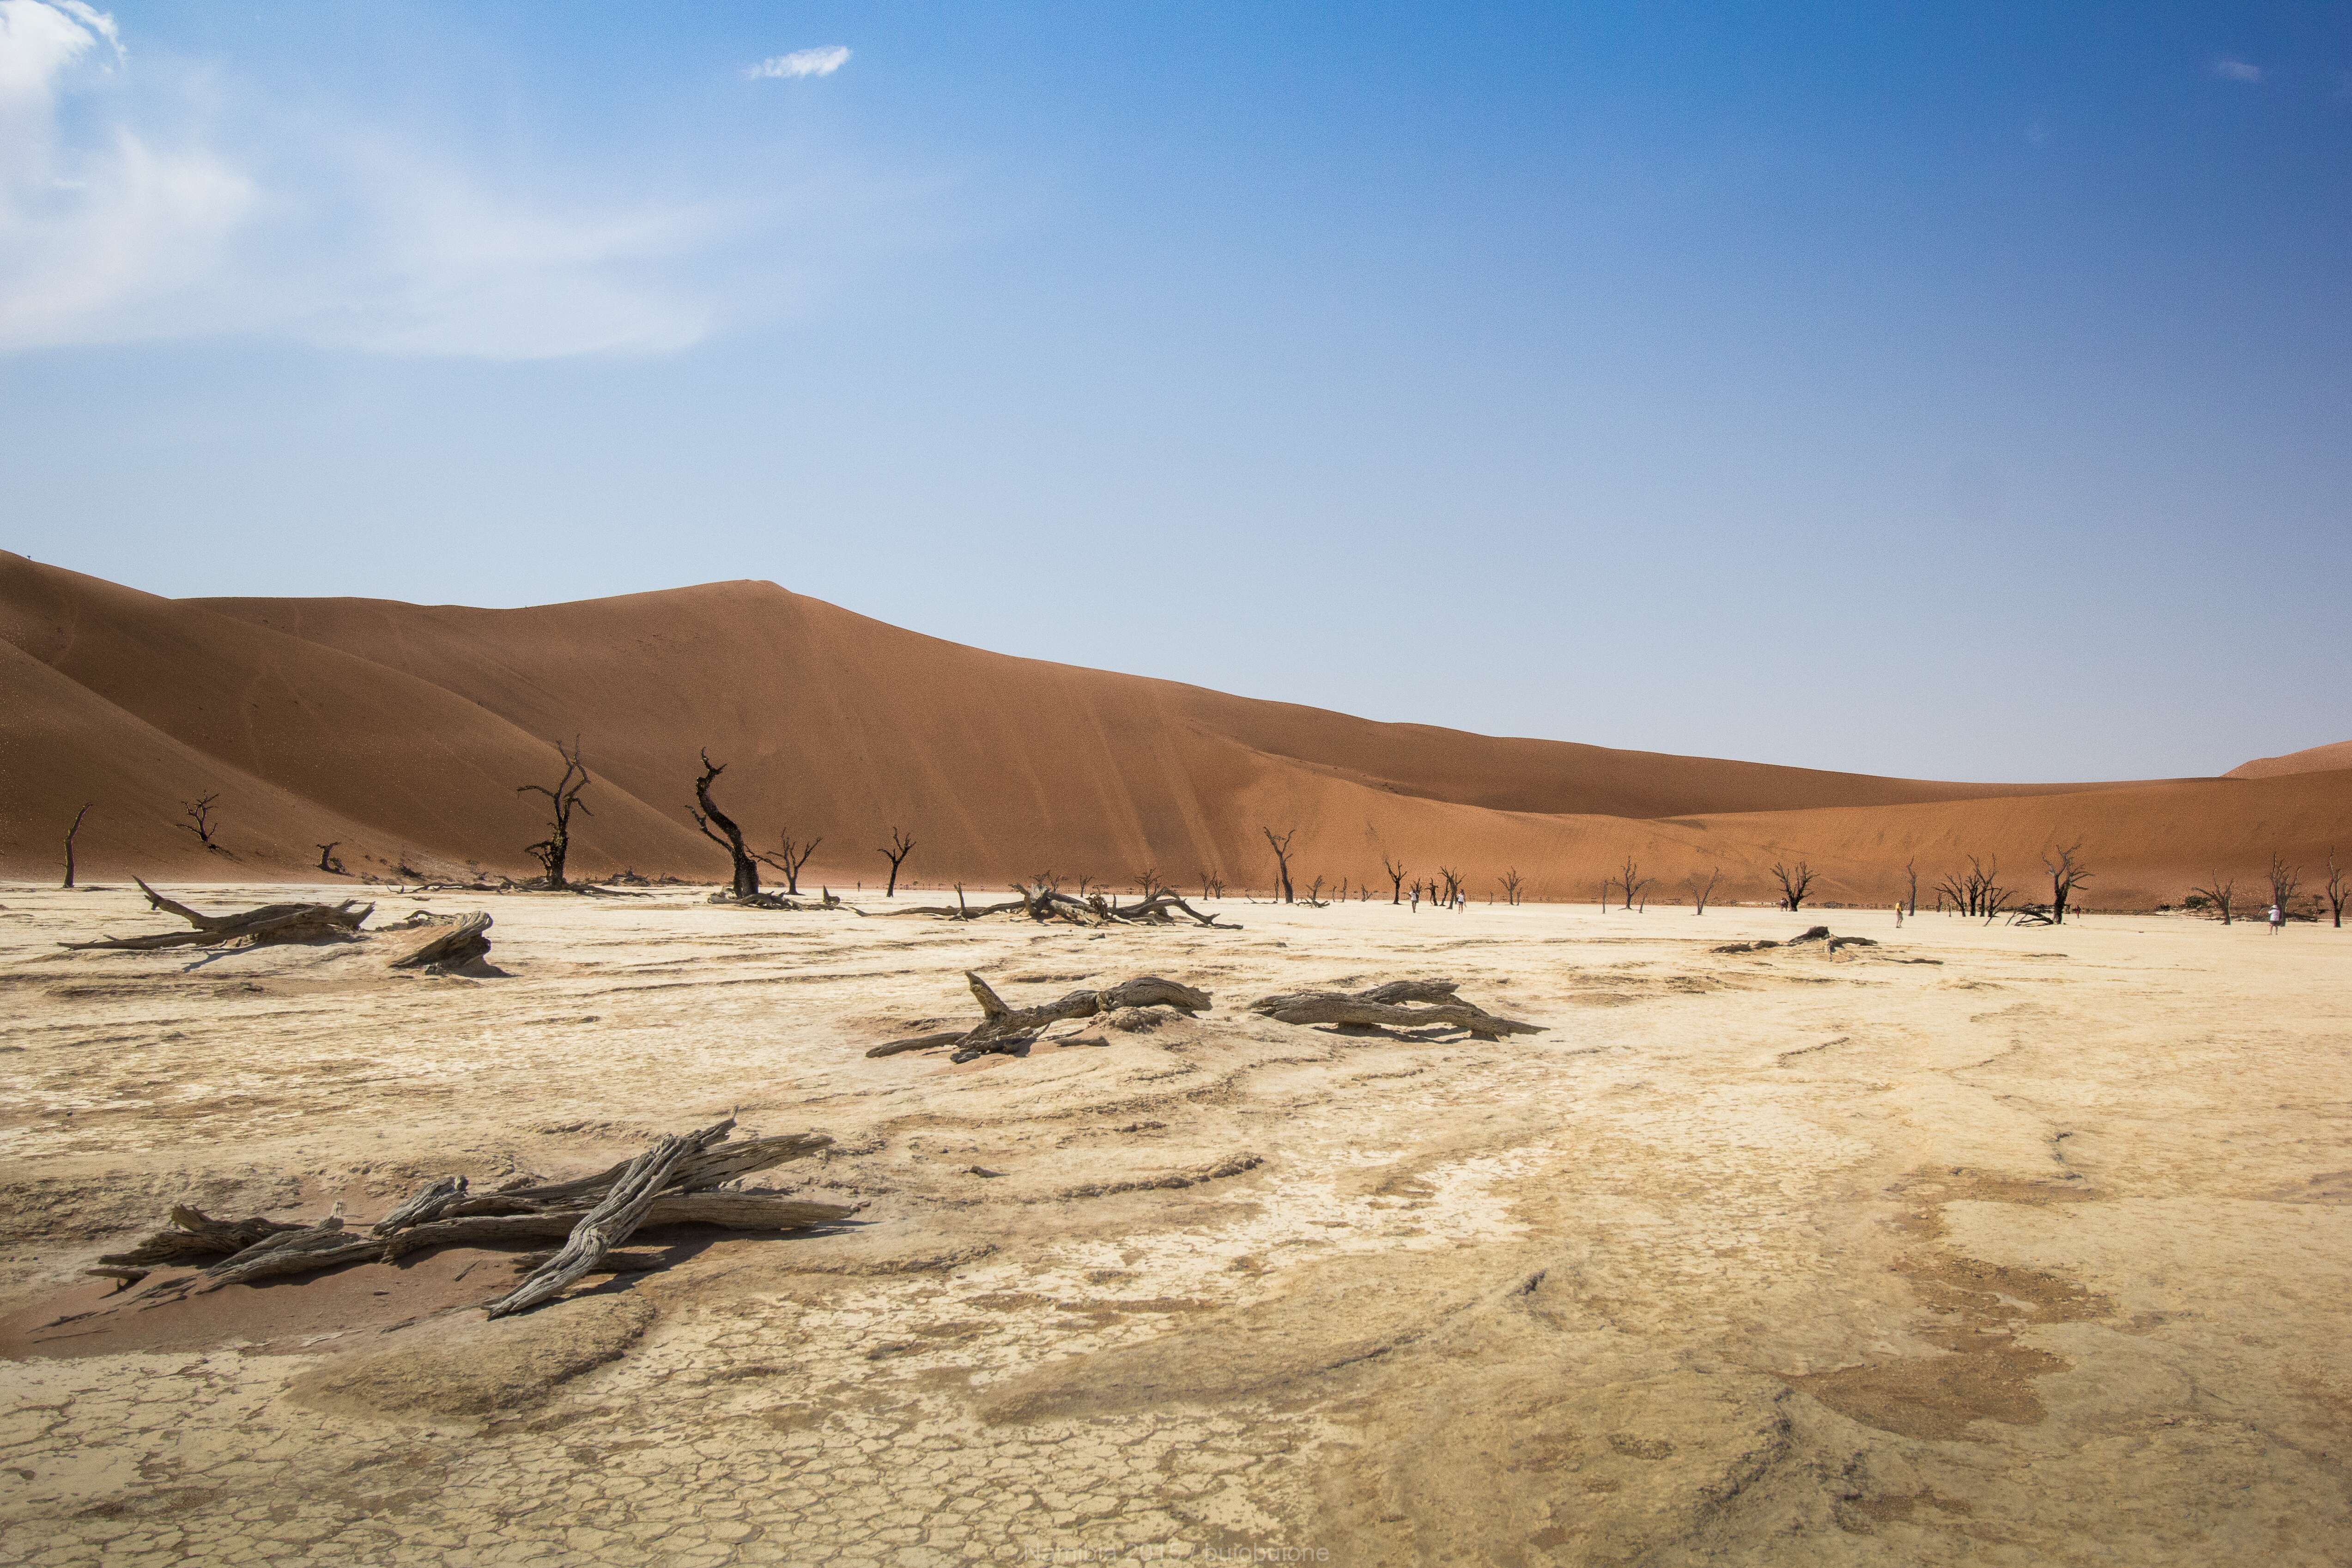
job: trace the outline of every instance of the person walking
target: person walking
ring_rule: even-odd
[[[1411,913],[1417,915],[1421,898],[1421,889],[1418,883],[1411,889]]]
[[[2274,936],[2280,933],[2283,927],[2284,917],[2282,906],[2274,901],[2269,907],[2267,915],[2270,933]]]
[[[1901,928],[1904,923],[1904,905],[1898,901],[1894,906],[1895,923],[1897,929]]]

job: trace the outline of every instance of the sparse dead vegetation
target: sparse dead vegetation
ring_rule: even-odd
[[[1459,983],[1449,979],[1393,981],[1354,992],[1308,991],[1265,996],[1250,1004],[1250,1010],[1286,1024],[1411,1031],[1433,1030],[1464,1031],[1484,1039],[1539,1032],[1541,1027],[1493,1014],[1458,997]]]
[[[888,1042],[865,1053],[871,1059],[950,1047],[950,1060],[960,1063],[991,1053],[1016,1054],[1054,1023],[1108,1014],[1112,1028],[1130,1027],[1142,1020],[1121,1016],[1160,1007],[1190,1016],[1211,1008],[1210,993],[1152,976],[1139,977],[1107,988],[1075,991],[1054,1002],[1019,1009],[1011,1008],[975,971],[964,976],[983,1016],[979,1023],[965,1030],[942,1032]]]

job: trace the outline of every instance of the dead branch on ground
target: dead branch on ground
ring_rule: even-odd
[[[1129,1027],[1140,1019],[1122,1019],[1121,1015],[1162,1007],[1191,1015],[1211,1007],[1211,994],[1157,977],[1139,977],[1106,989],[1075,991],[1055,1002],[1018,1009],[1009,1007],[976,972],[967,972],[965,977],[983,1015],[980,1023],[960,1033],[951,1031],[890,1042],[871,1049],[865,1054],[873,1058],[951,1046],[951,1061],[961,1063],[991,1053],[1014,1053],[1052,1023],[1108,1014],[1113,1027]]]
[[[1494,1015],[1457,996],[1459,982],[1440,979],[1391,982],[1357,992],[1313,991],[1271,995],[1251,1003],[1249,1009],[1284,1023],[1305,1026],[1324,1024],[1410,1030],[1435,1028],[1464,1030],[1482,1038],[1498,1039],[1509,1034],[1539,1032],[1541,1027]]]
[[[971,905],[960,901],[959,906],[926,905],[886,912],[881,917],[924,916],[966,921],[1016,912],[1040,922],[1059,922],[1088,927],[1114,925],[1170,925],[1179,912],[1201,925],[1227,931],[1242,928],[1197,909],[1172,890],[1164,886],[1137,904],[1118,906],[1098,893],[1082,899],[1059,892],[1041,880],[1034,884],[1013,884],[1013,899],[983,905]]]
[[[353,940],[374,906],[346,900],[338,904],[306,903],[269,904],[231,915],[207,915],[160,894],[137,877],[133,878],[153,909],[184,917],[194,929],[121,938],[107,937],[92,942],[67,942],[58,945],[72,950],[153,950],[182,946],[219,947],[240,942],[254,946],[282,943]]]
[[[214,1260],[202,1272],[167,1282],[153,1298],[164,1300],[262,1279],[318,1272],[354,1262],[388,1261],[441,1247],[563,1237],[567,1245],[541,1261],[520,1285],[489,1308],[492,1318],[523,1311],[551,1298],[645,1227],[695,1223],[774,1232],[801,1230],[845,1219],[855,1209],[751,1188],[718,1190],[721,1185],[814,1152],[832,1143],[828,1135],[813,1133],[727,1142],[735,1124],[730,1119],[692,1134],[664,1137],[644,1155],[589,1177],[475,1195],[465,1176],[446,1176],[428,1185],[363,1231],[347,1227],[340,1206],[316,1225],[292,1225],[259,1218],[224,1223],[184,1205],[171,1210],[170,1225],[125,1252],[101,1257],[98,1272],[119,1278],[142,1266]]]

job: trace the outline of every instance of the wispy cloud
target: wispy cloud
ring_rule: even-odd
[[[772,256],[776,226],[796,215],[787,204],[614,191],[611,175],[484,163],[414,134],[298,114],[204,74],[205,87],[185,91],[168,63],[135,82],[113,17],[79,0],[0,0],[0,351],[226,333],[266,335],[371,353],[507,360],[678,351],[706,339],[733,317],[772,307],[788,276]],[[847,50],[804,51],[820,58],[797,74],[829,73]],[[745,263],[740,241],[757,231],[768,241],[759,260]]]
[[[2231,57],[2223,57],[2215,60],[2212,67],[2213,74],[2225,80],[2249,84],[2262,82],[2264,74],[2261,67]]]
[[[763,60],[747,68],[745,74],[751,78],[796,78],[831,76],[850,59],[852,51],[845,46],[831,46],[800,50]]]

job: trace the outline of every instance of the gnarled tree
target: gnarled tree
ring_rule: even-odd
[[[1384,852],[1382,856],[1383,870],[1392,882],[1392,904],[1402,904],[1402,888],[1406,869],[1402,862],[1394,859]]]
[[[2344,908],[2348,895],[2352,895],[2352,879],[2338,862],[2332,845],[2327,852],[2326,862],[2327,875],[2322,888],[2329,907],[2334,926],[2341,929]]]
[[[914,841],[894,825],[889,830],[890,846],[877,850],[889,861],[890,867],[885,898],[895,896],[895,887],[902,864],[916,845]]]
[[[318,869],[328,874],[349,875],[343,862],[331,852],[339,846],[340,840],[316,845],[320,852]]]
[[[1656,879],[1642,875],[1636,859],[1629,854],[1624,862],[1616,880],[1623,899],[1622,907],[1629,910],[1634,907],[1636,897]]]
[[[1516,906],[1520,904],[1523,881],[1521,875],[1515,867],[1511,867],[1496,880],[1503,889],[1507,905]]]
[[[1291,841],[1297,831],[1296,827],[1278,835],[1269,827],[1262,826],[1262,831],[1276,855],[1277,871],[1276,894],[1280,902],[1286,904],[1295,902],[1289,862]]]
[[[803,844],[787,834],[781,838],[781,857],[761,853],[755,857],[785,875],[787,894],[798,896],[797,877],[822,838],[812,838]]]
[[[733,896],[740,901],[756,898],[760,892],[756,858],[748,851],[739,825],[713,803],[709,785],[723,772],[727,765],[711,763],[705,747],[700,754],[704,770],[694,785],[699,810],[689,810],[702,833],[729,852],[732,864],[731,883]]]
[[[2271,856],[2267,877],[2272,894],[2272,902],[2280,911],[2282,917],[2290,917],[2293,912],[2293,901],[2300,888],[2301,879],[2300,868],[2289,866],[2276,852]]]
[[[1815,876],[1808,862],[1801,861],[1793,867],[1777,862],[1770,869],[1770,873],[1779,883],[1781,891],[1780,906],[1792,912],[1800,910]]]
[[[195,835],[206,849],[218,851],[215,841],[216,825],[212,820],[213,807],[218,797],[217,792],[209,792],[199,796],[194,801],[184,801],[184,815],[190,820],[173,825]]]
[[[2053,893],[2049,914],[2050,923],[2060,925],[2063,923],[2075,891],[2080,884],[2091,879],[2091,873],[2080,857],[2080,841],[2074,844],[2043,852],[2042,862],[2051,878]]]
[[[75,841],[85,818],[95,803],[85,803],[79,810],[64,840],[64,851],[65,863],[62,888],[69,890],[76,886]]]
[[[2214,908],[2225,925],[2233,925],[2234,879],[2224,880],[2217,873],[2209,877],[2208,885],[2189,889],[2192,906],[2200,899],[2204,905]]]
[[[1703,915],[1720,878],[1720,868],[1713,868],[1703,880],[1696,872],[1685,878],[1685,885],[1692,894],[1695,915]]]
[[[568,888],[565,869],[568,853],[571,818],[575,810],[586,816],[593,813],[578,802],[578,795],[592,780],[582,761],[578,736],[568,750],[561,741],[552,743],[566,766],[555,787],[530,783],[517,788],[517,793],[540,792],[551,800],[551,820],[547,838],[526,848],[541,865],[545,885],[557,891]]]

